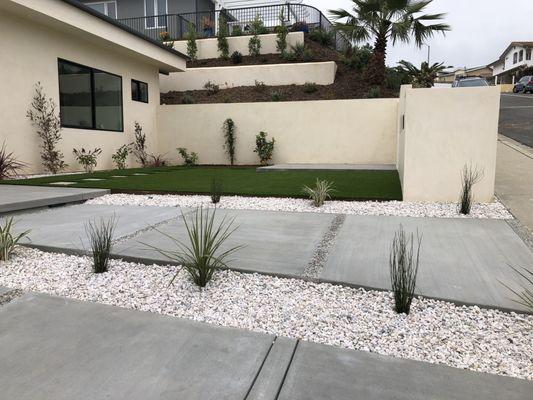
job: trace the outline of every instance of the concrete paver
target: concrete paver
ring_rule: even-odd
[[[26,295],[0,308],[0,385],[2,398],[22,400],[93,400],[97,399],[168,400],[182,399],[193,400],[244,399],[251,386],[271,346],[274,336],[220,327],[149,313],[40,295]]]
[[[494,400],[523,400],[530,399],[533,392],[533,383],[529,381],[479,373],[438,365],[388,357],[370,353],[337,348],[308,342],[300,341],[280,394],[279,400],[329,399],[342,400],[457,400],[473,399]]]
[[[217,221],[225,217],[229,219],[235,218],[235,224],[238,228],[223,246],[223,250],[239,245],[246,246],[232,255],[230,265],[233,269],[275,274],[287,276],[300,276],[312,257],[317,246],[331,223],[334,216],[330,214],[317,214],[259,211],[231,210],[218,210],[216,214]],[[187,243],[185,226],[181,219],[161,226],[157,231],[147,231],[136,237],[118,244],[113,251],[113,255],[133,260],[145,260],[145,262],[167,262],[170,260],[156,251],[149,249],[147,245],[152,245],[165,250],[176,250],[175,245],[172,240],[164,236],[161,232],[168,234]]]
[[[467,303],[501,308],[520,309],[523,308],[511,300],[512,295],[500,282],[514,283],[518,278],[508,265],[533,268],[533,254],[504,220],[488,220],[355,216],[348,216],[338,234],[335,246],[331,250],[328,259],[320,276],[321,280],[379,289],[390,289],[389,258],[391,244],[395,233],[401,224],[407,232],[419,233],[423,236],[421,249],[419,273],[417,283],[417,293],[432,297]]]
[[[28,209],[75,202],[79,202],[104,195],[109,193],[109,190],[47,187],[30,186],[20,185],[0,185],[0,213],[4,213]]]

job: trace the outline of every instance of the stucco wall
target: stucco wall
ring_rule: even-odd
[[[221,89],[242,86],[254,86],[257,80],[268,86],[287,85],[302,85],[307,82],[311,82],[321,85],[329,85],[334,83],[337,66],[335,62],[321,62],[319,63],[307,63],[245,66],[225,67],[191,68],[184,72],[172,73],[167,76],[161,76],[161,92],[192,90],[203,90],[206,82],[210,81],[219,85]]]
[[[213,104],[183,105],[161,105],[158,112],[159,138],[159,148],[161,153],[166,153],[173,158],[178,157],[175,148],[184,147],[199,154],[199,161],[203,164],[227,164],[228,160],[223,148],[224,140],[221,128],[224,121],[228,118],[233,118],[237,128],[237,164],[258,164],[257,155],[252,151],[255,147],[255,135],[263,130],[276,139],[273,163],[313,163],[394,164],[396,160],[396,149],[397,99],[366,99],[364,100],[341,100],[267,103]]]
[[[63,139],[60,146],[65,155],[65,161],[70,165],[69,170],[78,170],[82,169],[73,158],[72,151],[73,147],[102,148],[103,152],[99,159],[99,168],[112,168],[111,154],[121,145],[133,141],[133,121],[139,121],[148,135],[148,144],[152,150],[156,149],[156,110],[159,103],[158,68],[145,63],[141,57],[132,57],[117,51],[112,47],[103,44],[99,46],[75,34],[66,35],[62,32],[34,21],[30,23],[25,19],[2,11],[0,15],[0,59],[5,61],[0,64],[0,74],[2,78],[2,90],[0,94],[0,110],[2,123],[0,127],[0,143],[5,140],[8,150],[13,152],[23,161],[29,164],[28,173],[43,172],[39,155],[39,140],[26,115],[34,93],[34,84],[40,81],[47,96],[52,98],[59,108],[58,57],[122,76],[123,95],[124,133],[74,129],[62,129]],[[130,82],[132,78],[147,82],[149,86],[149,104],[131,101],[131,86]],[[13,40],[15,31],[17,40]]]
[[[208,39],[198,39],[197,42],[198,51],[197,58],[200,59],[219,58],[220,54],[218,50],[216,38],[212,38]],[[228,37],[230,56],[233,52],[238,51],[244,55],[248,55],[249,53],[248,44],[251,36],[238,36],[234,37]],[[276,46],[276,34],[259,35],[261,42],[261,54],[269,54],[278,53]],[[304,36],[303,32],[290,32],[287,38],[288,47],[293,46],[304,41]],[[186,54],[187,50],[187,41],[176,41],[173,46],[176,50]]]
[[[404,142],[402,177],[403,200],[422,201],[457,201],[461,190],[461,170],[466,163],[484,169],[484,179],[473,188],[475,201],[487,202],[493,200],[496,160],[496,154],[500,93],[500,89],[496,87],[480,87],[478,88],[455,88],[435,90],[429,89],[406,89],[405,108],[405,123],[404,138],[400,137],[399,143]]]

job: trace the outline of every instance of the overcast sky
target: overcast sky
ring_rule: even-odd
[[[452,31],[448,32],[445,37],[440,33],[428,41],[431,47],[431,62],[441,62],[456,67],[471,67],[486,64],[496,60],[511,41],[533,41],[533,0],[434,0],[427,9],[429,13],[448,13],[444,21],[452,26]],[[394,67],[397,61],[404,59],[417,64],[427,59],[427,46],[420,49],[413,45],[404,45],[398,44],[388,49],[387,64]],[[348,0],[304,0],[305,3],[319,7],[327,15],[327,10],[334,8],[340,8],[351,9],[352,2]]]

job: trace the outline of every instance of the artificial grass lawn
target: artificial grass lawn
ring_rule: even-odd
[[[401,189],[397,171],[298,171],[256,172],[255,167],[220,167],[206,166],[190,167],[174,166],[160,168],[101,171],[90,174],[81,174],[54,176],[21,180],[5,181],[1,183],[46,186],[54,182],[76,182],[68,187],[110,189],[114,192],[190,193],[209,194],[213,177],[217,177],[222,182],[224,194],[232,195],[290,197],[306,197],[302,192],[303,185],[314,186],[317,178],[334,182],[335,191],[331,197],[335,199],[371,200],[402,200]],[[88,178],[106,179],[101,181],[82,181]],[[132,175],[136,173],[149,174],[144,176]],[[117,175],[125,175],[127,178],[116,178]],[[60,185],[50,185],[56,187]]]

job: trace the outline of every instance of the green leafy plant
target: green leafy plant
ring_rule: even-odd
[[[235,161],[236,145],[236,127],[234,122],[230,117],[224,121],[222,129],[223,131],[225,141],[224,148],[229,157],[231,166],[233,166]]]
[[[17,235],[12,232],[12,230],[15,224],[13,217],[8,217],[5,221],[3,226],[0,226],[0,261],[9,261],[15,247],[20,241],[20,240],[29,235],[27,234],[31,231],[27,230]]]
[[[333,47],[335,44],[335,33],[330,31],[330,33],[322,28],[314,28],[309,32],[308,37],[309,39],[327,47]]]
[[[420,250],[422,238],[417,234],[417,243],[416,253],[414,249],[415,243],[414,234],[408,236],[401,225],[395,234],[391,248],[389,261],[391,286],[394,293],[395,309],[397,313],[402,313],[409,314],[411,305],[415,290],[420,258]]]
[[[187,46],[187,54],[190,58],[193,61],[197,60],[198,49],[197,44],[197,35],[196,28],[192,22],[189,22],[188,27],[187,34],[186,32]]]
[[[185,93],[182,98],[181,104],[194,104],[195,102],[195,100],[193,96],[189,93]]]
[[[257,153],[260,160],[260,165],[267,165],[270,160],[272,159],[273,155],[274,148],[275,142],[275,138],[272,138],[269,142],[267,139],[268,133],[261,131],[256,137],[256,147],[254,150],[255,153]]]
[[[248,48],[249,50],[249,55],[253,57],[258,57],[260,54],[262,45],[260,40],[259,35],[262,31],[263,26],[263,22],[260,18],[258,13],[254,20],[251,24],[251,30],[252,36],[249,40]]]
[[[177,150],[179,154],[182,158],[186,166],[193,166],[197,165],[198,159],[198,154],[194,152],[192,152],[189,154],[186,148],[180,147],[181,148],[177,148]]]
[[[416,67],[411,63],[404,60],[402,60],[398,63],[399,65],[399,70],[410,76],[413,87],[418,88],[430,88],[434,86],[434,82],[437,77],[439,73],[451,67],[449,66],[444,66],[444,63],[435,63],[430,65],[426,62],[422,62],[420,69]]]
[[[226,18],[223,13],[220,13],[219,20],[219,27],[217,37],[217,46],[221,56],[221,58],[225,60],[229,58],[229,45],[227,37],[228,35],[228,27],[227,23]]]
[[[258,92],[263,92],[266,88],[266,84],[262,81],[255,80],[254,87],[254,89]]]
[[[73,153],[75,157],[78,162],[84,169],[85,173],[92,173],[94,169],[97,165],[97,158],[102,152],[101,148],[96,148],[92,150],[85,150],[84,148],[78,149],[73,148]]]
[[[279,21],[279,25],[276,29],[277,38],[276,43],[276,50],[282,54],[286,53],[287,45],[287,37],[289,32],[288,28],[285,23],[284,8],[282,8],[278,17]]]
[[[22,170],[28,166],[26,164],[17,160],[17,159],[12,152],[8,152],[4,141],[0,149],[0,180],[8,179],[19,175]]]
[[[142,126],[136,121],[134,123],[134,139],[132,152],[135,157],[137,162],[143,167],[147,166],[149,157],[146,148],[146,136],[143,132]]]
[[[309,196],[313,203],[314,207],[322,207],[326,200],[331,198],[331,194],[334,190],[333,187],[333,183],[325,180],[321,180],[317,179],[314,189],[307,186],[303,186],[303,192]]]
[[[340,61],[349,68],[354,70],[357,72],[362,72],[368,67],[373,51],[371,45],[366,44],[360,47],[356,45],[352,46],[349,50],[340,56]]]
[[[98,221],[92,222],[90,221],[85,224],[85,230],[90,244],[93,261],[93,273],[103,273],[108,271],[108,266],[113,243],[113,237],[116,226],[116,217],[114,216],[107,220],[102,218]]]
[[[305,93],[310,94],[315,93],[318,89],[316,84],[312,82],[306,82],[304,85],[303,90]]]
[[[121,170],[126,168],[126,162],[127,158],[131,151],[131,146],[134,144],[130,143],[129,144],[125,144],[118,148],[112,156],[112,159],[116,166],[116,168]]]
[[[151,154],[148,159],[147,166],[150,168],[157,168],[167,166],[167,161],[164,157],[163,155],[157,154]]]
[[[243,34],[243,33],[242,29],[240,25],[234,25],[232,29],[231,36],[242,36]]]
[[[220,86],[210,81],[209,81],[204,84],[204,89],[207,90],[207,93],[209,96],[217,94],[220,90]]]
[[[380,87],[371,87],[367,94],[367,98],[379,98],[381,95],[381,91]]]
[[[64,155],[57,147],[62,138],[60,118],[56,113],[56,104],[51,98],[47,98],[39,81],[35,86],[35,92],[29,109],[26,114],[34,127],[36,127],[38,137],[41,139],[41,152],[40,154],[43,166],[52,174],[56,174],[64,169],[68,166],[64,161]]]
[[[223,188],[222,179],[221,181],[218,177],[214,177],[211,182],[211,199],[212,203],[216,205],[220,202],[222,196]]]
[[[275,91],[271,92],[271,101],[276,102],[282,101],[283,99],[283,93],[280,91]]]
[[[462,188],[458,206],[460,214],[468,215],[470,213],[471,209],[474,199],[472,191],[474,185],[478,183],[483,179],[484,173],[483,168],[475,167],[470,164],[465,164],[462,170]]]
[[[291,46],[290,51],[284,53],[282,56],[286,61],[297,62],[295,61],[304,62],[308,62],[314,60],[314,55],[311,49],[310,49],[303,43],[298,43],[295,45]]]
[[[234,218],[223,217],[219,222],[215,224],[216,210],[211,210],[198,207],[192,216],[185,216],[182,211],[182,217],[186,228],[188,241],[184,242],[172,236],[158,230],[163,235],[170,239],[175,244],[176,250],[163,250],[151,245],[147,246],[168,258],[179,263],[187,272],[195,284],[203,288],[209,283],[217,269],[224,269],[229,268],[228,263],[229,256],[244,246],[240,245],[225,250],[221,249],[224,244],[237,229],[234,225]],[[171,285],[179,274],[179,270],[170,283]]]
[[[238,51],[234,51],[231,56],[231,60],[233,64],[241,64],[243,61],[243,55]]]
[[[516,273],[518,277],[523,279],[526,284],[522,288],[518,289],[513,288],[509,285],[502,282],[501,283],[514,294],[516,298],[514,300],[516,303],[522,305],[527,308],[531,311],[533,311],[533,271],[523,267],[519,269],[512,266],[509,267]]]

